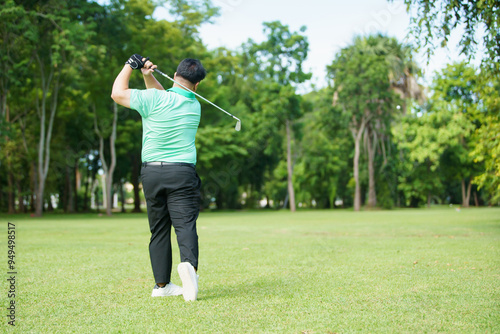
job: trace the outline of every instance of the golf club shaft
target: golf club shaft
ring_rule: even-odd
[[[185,86],[172,78],[166,74],[155,68],[154,71],[160,74],[173,82],[177,84],[183,88],[191,92],[206,102],[217,108],[235,119],[239,122],[241,122],[241,120],[235,116],[226,111],[213,103]]]

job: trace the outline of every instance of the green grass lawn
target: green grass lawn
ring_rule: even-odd
[[[3,332],[36,333],[350,333],[430,333],[437,332],[460,333],[500,333],[500,208],[469,209],[458,212],[451,208],[433,209],[353,212],[349,211],[252,212],[202,213],[198,221],[200,248],[200,289],[198,302],[186,303],[182,297],[151,298],[153,283],[148,251],[149,233],[146,215],[117,214],[110,218],[94,215],[47,215],[42,219],[25,216],[0,216],[4,233],[0,243],[4,258],[4,275],[7,279],[7,220],[16,223],[16,263],[18,272],[16,286],[16,328],[11,328],[3,316]],[[173,283],[181,284],[175,269],[180,257],[175,247]],[[7,304],[7,282],[4,278],[2,297],[5,315]]]

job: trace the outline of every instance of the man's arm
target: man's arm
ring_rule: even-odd
[[[145,62],[144,68],[140,68],[143,75],[145,84],[147,89],[154,88],[160,90],[165,90],[161,84],[157,81],[153,74],[154,70],[154,69],[158,67],[151,62],[149,60]]]
[[[131,89],[129,89],[129,82],[132,71],[132,68],[127,64],[126,64],[116,78],[113,85],[111,97],[116,103],[125,107],[130,108]]]

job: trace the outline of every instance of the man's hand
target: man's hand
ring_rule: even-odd
[[[146,62],[145,63],[142,69],[141,70],[141,71],[144,76],[148,76],[152,75],[152,74],[157,67],[157,65],[155,65],[149,60],[145,58],[142,59]]]
[[[149,60],[149,57],[145,58],[139,55],[139,54],[135,54],[131,56],[130,57],[125,64],[127,64],[133,69],[141,69],[144,67],[145,63],[145,62]]]
[[[157,66],[147,59],[144,58],[145,64],[143,68],[141,68],[141,71],[143,75],[146,87],[148,89],[154,88],[160,90],[164,90],[163,86],[157,81],[153,74],[154,70],[158,67]]]

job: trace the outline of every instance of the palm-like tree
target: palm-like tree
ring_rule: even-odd
[[[379,72],[383,70],[386,75],[382,84],[374,82],[373,91],[386,89],[392,93],[388,95],[383,92],[376,94],[365,103],[371,107],[364,110],[350,111],[353,116],[351,120],[351,130],[355,143],[355,151],[353,164],[355,183],[354,207],[356,211],[360,210],[361,202],[359,179],[359,157],[361,140],[364,139],[364,144],[368,159],[369,190],[368,195],[368,207],[375,207],[377,203],[375,184],[375,156],[379,145],[385,158],[385,142],[387,141],[390,125],[396,111],[406,113],[410,99],[422,100],[423,96],[423,88],[416,82],[420,71],[412,57],[412,50],[411,46],[399,43],[396,39],[379,34],[365,37],[356,37],[353,44],[340,52],[330,70],[335,82],[335,92],[333,100],[334,105],[339,102],[339,93],[347,83],[349,75],[354,76],[359,75],[360,66],[352,66],[352,62],[361,59],[367,59],[362,70],[367,71],[373,70]],[[400,97],[402,106],[397,109],[393,107],[396,97]],[[343,75],[339,79],[337,75],[342,66]],[[352,68],[352,73],[348,73],[348,69]]]
[[[391,38],[381,35],[366,38],[363,44],[364,48],[364,52],[372,52],[378,55],[384,56],[388,67],[388,78],[390,85],[390,89],[400,97],[401,101],[401,105],[398,110],[404,115],[406,114],[410,100],[422,101],[424,97],[424,91],[421,85],[418,84],[417,79],[421,72],[417,65],[413,60],[412,54],[413,50],[411,46],[399,43],[395,38]],[[377,144],[380,142],[380,146],[384,156],[384,163],[382,169],[386,165],[385,144],[388,139],[388,127],[393,115],[386,115],[387,117],[374,117],[368,125],[366,129],[365,136],[366,149],[368,157],[368,172],[369,180],[368,203],[368,207],[375,207],[377,203],[375,185],[375,173],[374,162]]]

